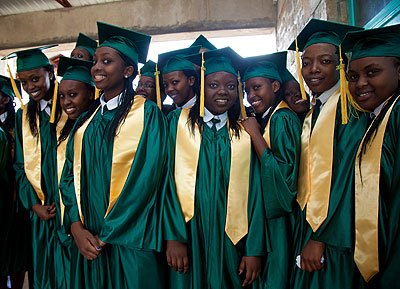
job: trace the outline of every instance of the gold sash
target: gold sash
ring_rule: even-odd
[[[302,209],[307,205],[306,218],[314,232],[318,229],[325,220],[328,212],[331,184],[333,157],[333,144],[336,114],[336,110],[340,95],[340,88],[338,88],[330,97],[322,108],[313,130],[311,134],[312,110],[308,113],[303,125],[303,129],[301,139],[301,150],[300,165],[298,182],[298,195],[297,200]]]
[[[66,146],[68,141],[68,138],[65,140],[57,146],[57,169],[58,185],[60,182],[62,173],[65,161],[66,150]],[[68,119],[68,117],[64,111],[62,111],[62,114],[60,119],[57,124],[56,129],[57,141],[65,124]],[[63,220],[65,208],[62,199],[61,191],[59,189],[60,206],[60,210],[61,224],[63,224]]]
[[[27,107],[26,105],[22,111],[22,132],[23,144],[24,166],[25,173],[29,181],[33,187],[42,205],[44,205],[45,201],[45,197],[41,187],[41,150],[40,133],[39,133],[38,137],[34,137],[31,132],[29,125],[29,122],[27,118]],[[60,119],[57,123],[56,128],[56,136],[58,140],[58,138],[63,127],[66,121],[67,115],[63,112]],[[36,118],[37,123],[37,127],[40,132],[40,123],[39,117]],[[63,213],[63,205],[62,207],[62,215]]]
[[[136,95],[131,109],[124,122],[120,127],[118,133],[114,139],[111,174],[110,191],[109,204],[106,212],[104,218],[109,214],[119,197],[121,193],[131,169],[144,127],[144,108],[145,98],[140,95]],[[74,142],[74,180],[75,192],[82,223],[84,218],[81,209],[80,175],[81,171],[82,143],[84,134],[88,125],[93,118],[97,111],[78,129],[75,135]]]
[[[247,211],[251,152],[251,139],[242,126],[242,133],[240,138],[232,137],[231,144],[231,163],[227,202],[227,207],[225,229],[226,234],[235,245],[248,233],[248,215]],[[186,222],[188,222],[194,215],[195,189],[198,161],[201,142],[201,137],[197,127],[194,136],[188,128],[188,116],[191,109],[183,109],[179,117],[177,130],[175,156],[175,179],[177,194]]]
[[[361,273],[365,281],[369,281],[373,276],[379,272],[378,243],[378,228],[379,206],[379,194],[381,155],[382,147],[387,124],[393,108],[400,96],[398,96],[386,113],[386,114],[378,128],[375,136],[367,146],[365,154],[362,156],[361,167],[358,156],[361,152],[361,146],[364,140],[365,136],[358,149],[355,165],[355,223],[356,239],[354,257],[355,262]]]
[[[265,128],[265,130],[263,136],[263,137],[267,144],[268,149],[271,149],[270,136],[270,122],[273,115],[280,109],[286,108],[292,111],[292,110],[286,102],[282,100],[274,110],[269,119]]]

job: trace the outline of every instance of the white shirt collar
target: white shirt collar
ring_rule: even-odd
[[[383,102],[370,113],[370,118],[372,119],[376,117],[382,109],[386,102],[385,101]]]
[[[213,115],[205,106],[204,108],[204,114],[203,121],[211,128],[213,125],[212,121],[211,121],[213,118],[218,119],[221,121],[217,123],[216,124],[215,126],[217,131],[221,129],[227,122],[227,115],[228,115],[227,111],[222,114],[218,115]]]
[[[40,106],[40,110],[43,111],[44,109],[46,113],[50,116],[51,112],[51,107],[52,101],[51,99],[47,101],[43,99],[42,98],[39,102]]]
[[[120,99],[122,95],[123,92],[120,93],[120,94],[115,97],[111,99],[107,102],[104,99],[104,94],[100,96],[101,110],[101,114],[103,115],[105,105],[109,111],[116,109],[119,105],[120,103]]]
[[[317,104],[316,103],[316,99],[319,99],[321,102],[321,108],[327,102],[330,97],[340,86],[340,81],[338,81],[333,87],[327,90],[317,97],[318,98],[313,97],[312,102],[313,105]]]
[[[4,113],[0,114],[0,120],[3,124],[5,122],[7,117],[8,113],[6,110]]]
[[[262,116],[262,118],[265,118],[268,114],[272,107],[271,105],[264,113]]]
[[[189,108],[193,107],[196,101],[197,97],[196,95],[188,101],[181,107],[176,107],[179,108]]]

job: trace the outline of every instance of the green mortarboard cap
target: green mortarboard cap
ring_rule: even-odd
[[[205,71],[204,76],[212,73],[222,71],[229,72],[238,77],[238,71],[243,71],[245,60],[230,47],[204,52],[204,56],[205,64],[204,62]],[[199,66],[201,66],[202,62],[202,54],[194,54],[196,55],[187,56],[186,59],[190,61]]]
[[[195,67],[192,62],[185,59],[186,56],[198,53],[201,47],[199,46],[194,46],[187,48],[168,52],[158,55],[158,67],[160,71],[164,74],[175,71],[191,70],[196,71]]]
[[[285,51],[283,52],[279,52],[260,56],[250,57],[246,58],[248,65],[246,70],[244,74],[243,81],[245,81],[253,77],[263,77],[271,79],[277,80],[282,84],[282,74],[284,74],[286,68],[287,52]]]
[[[96,41],[82,33],[79,33],[75,48],[76,47],[81,47],[85,49],[89,52],[89,54],[93,56],[97,47],[97,41]]]
[[[200,46],[200,49],[215,50],[217,49],[206,37],[201,34],[201,35],[197,37],[197,39],[189,46],[191,47],[196,46]]]
[[[352,51],[351,60],[354,60],[366,57],[400,57],[400,24],[398,25],[388,26],[386,27],[353,32],[349,32],[344,39],[342,45],[343,51],[347,52]]]
[[[17,72],[33,70],[34,69],[50,65],[50,62],[46,55],[41,51],[47,49],[57,46],[58,45],[50,45],[36,48],[17,51],[12,53],[7,56],[7,58],[12,58],[17,57]],[[6,60],[6,57],[3,57],[2,60]]]
[[[95,87],[90,71],[93,64],[89,61],[61,56],[59,62],[58,66],[57,75],[63,77],[62,80],[73,80],[83,82]]]
[[[146,62],[149,46],[151,40],[151,36],[130,30],[112,25],[101,22],[97,22],[98,30],[99,43],[100,43],[99,47],[110,47],[115,49],[130,59],[136,64],[139,62],[144,63]]]
[[[10,78],[6,77],[7,76],[0,75],[0,91],[13,99],[15,98],[15,95],[13,91],[11,82]],[[15,80],[15,82],[20,93],[21,93],[21,86],[19,81],[17,80]]]
[[[151,77],[155,79],[155,74],[154,74],[156,71],[156,63],[150,60],[148,60],[140,70],[141,77],[142,76],[146,76]]]
[[[307,47],[313,44],[320,43],[328,43],[338,47],[341,43],[343,39],[347,32],[352,31],[362,30],[364,29],[359,27],[338,23],[317,19],[311,19],[302,30],[297,37],[299,51],[303,51]],[[294,40],[287,50],[296,50],[296,44]]]

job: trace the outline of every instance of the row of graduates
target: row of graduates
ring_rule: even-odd
[[[16,114],[15,147],[15,167],[19,199],[30,212],[32,247],[31,287],[36,288],[242,288],[384,288],[396,286],[395,279],[398,251],[398,201],[395,196],[398,188],[396,110],[399,75],[398,26],[365,31],[353,26],[312,19],[289,48],[303,51],[301,73],[313,95],[311,111],[302,82],[294,82],[286,68],[286,51],[244,60],[229,48],[197,53],[205,47],[197,46],[160,55],[158,64],[148,63],[140,70],[139,84],[135,94],[131,84],[137,73],[137,63],[145,63],[150,36],[98,22],[100,46],[95,49],[92,63],[62,57],[57,74],[63,77],[58,87],[46,56],[38,49],[17,52],[17,73],[24,89],[30,96],[29,103]],[[345,77],[342,51],[352,52],[348,70],[350,96]],[[170,108],[162,107],[160,82],[175,104]],[[243,105],[242,80],[255,117]],[[165,118],[160,109],[171,110]],[[102,92],[98,98],[93,83]]]

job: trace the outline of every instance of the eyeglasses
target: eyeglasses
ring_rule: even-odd
[[[147,83],[141,84],[143,83],[138,83],[136,87],[137,88],[144,87],[142,88],[149,89],[154,89],[155,87],[155,85]]]

